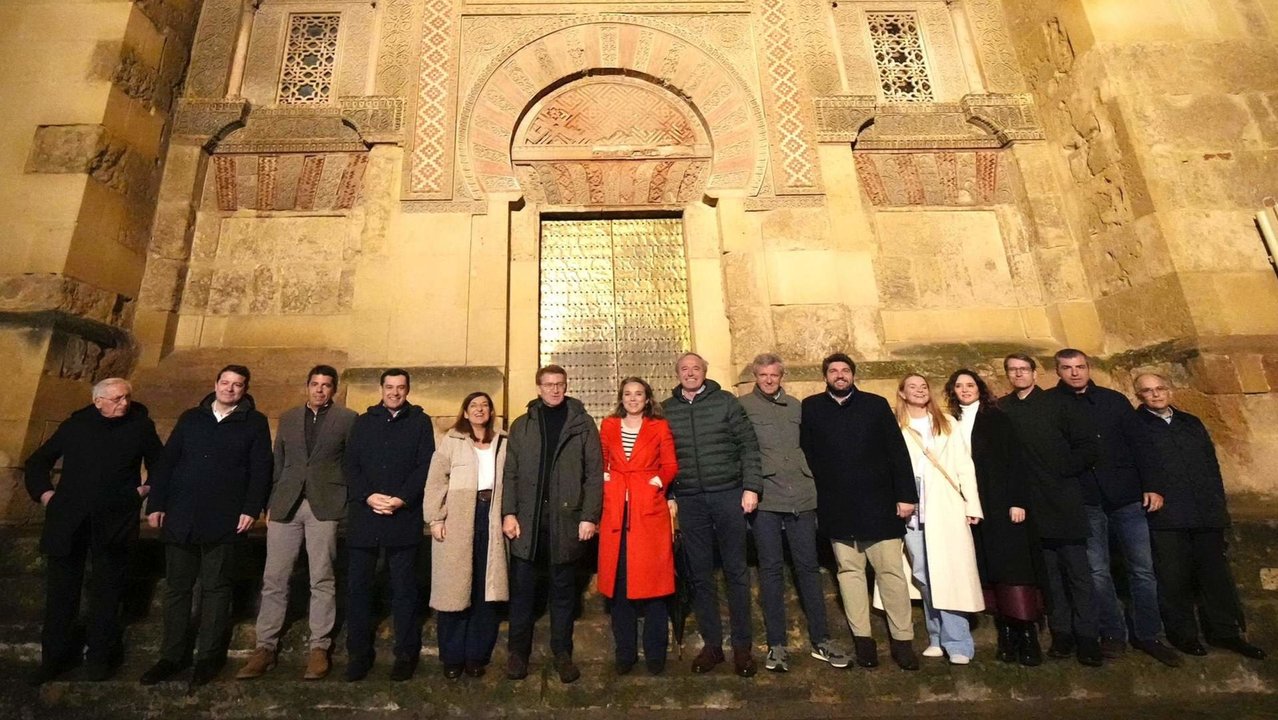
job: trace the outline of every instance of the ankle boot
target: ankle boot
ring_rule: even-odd
[[[1017,661],[1022,665],[1029,667],[1042,665],[1042,652],[1039,642],[1037,624],[1031,621],[1015,621],[1018,627],[1014,630],[1016,642]]]
[[[1017,639],[1014,635],[1013,626],[1014,621],[996,617],[994,622],[997,633],[997,659],[1002,662],[1015,662],[1017,658]]]

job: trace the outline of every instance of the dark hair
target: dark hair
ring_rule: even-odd
[[[1087,354],[1080,350],[1073,348],[1064,348],[1054,353],[1054,360],[1057,367],[1062,360],[1082,358],[1087,362],[1089,359]]]
[[[484,443],[490,443],[494,436],[495,408],[492,399],[486,392],[476,391],[466,396],[461,405],[460,411],[454,424],[451,429],[470,436],[475,442]],[[480,438],[475,435],[472,425],[466,415],[468,408],[472,401],[479,398],[484,398],[488,403],[490,412],[488,420],[485,424],[484,437]]]
[[[856,363],[846,353],[836,352],[826,357],[822,362],[822,371],[823,375],[828,371],[829,367],[832,363],[839,362],[846,363],[850,368],[853,375],[856,373]]]
[[[944,387],[947,406],[951,414],[957,419],[962,419],[963,408],[958,399],[955,390],[956,381],[963,375],[971,376],[977,386],[979,407],[978,414],[992,407],[996,400],[985,381],[974,371],[966,368],[962,368],[952,373]]]
[[[556,364],[549,364],[539,368],[536,373],[535,378],[535,383],[540,384],[543,376],[547,374],[561,374],[567,381],[568,373],[564,368]]]
[[[645,392],[646,398],[643,414],[644,418],[663,418],[663,407],[658,403],[654,402],[654,393],[649,383],[641,378],[633,376],[624,379],[620,382],[617,397],[617,403],[612,415],[619,418],[628,416],[622,402],[626,385],[634,383],[642,386]]]
[[[1038,370],[1038,365],[1035,359],[1030,355],[1023,353],[1014,353],[1006,356],[1003,361],[1003,367],[1006,373],[1008,366],[1008,362],[1014,359],[1029,363],[1031,370]]]
[[[220,381],[222,375],[228,372],[234,373],[244,378],[244,385],[247,390],[251,377],[250,369],[245,366],[236,364],[231,364],[223,367],[217,374],[215,381]]]
[[[314,376],[319,375],[330,377],[333,381],[333,391],[337,390],[339,379],[338,371],[330,365],[322,364],[314,366],[308,373],[307,380],[308,385]]]
[[[379,386],[384,386],[387,377],[396,376],[401,376],[405,378],[406,384],[406,389],[411,389],[411,379],[408,371],[401,368],[391,368],[382,372],[379,378]]]

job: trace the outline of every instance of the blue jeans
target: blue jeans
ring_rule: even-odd
[[[974,643],[966,613],[933,608],[931,597],[931,591],[928,575],[924,533],[922,529],[909,528],[906,532],[904,542],[911,561],[913,578],[923,598],[925,623],[929,638],[929,645],[942,647],[950,656],[961,655],[970,658],[974,657]]]
[[[802,607],[806,615],[809,641],[813,646],[829,639],[829,635],[816,542],[816,511],[793,513],[772,512],[760,510],[755,513],[752,524],[758,557],[762,604],[768,647],[785,646],[787,626],[784,590],[785,576],[784,543],[788,541],[795,569],[796,583]]]
[[[1117,539],[1127,565],[1132,623],[1136,641],[1156,640],[1161,632],[1157,585],[1154,572],[1149,530],[1144,508],[1139,501],[1107,511],[1099,506],[1085,506],[1090,526],[1090,534],[1087,544],[1088,561],[1091,571],[1100,633],[1103,638],[1127,639],[1127,624],[1116,592],[1111,570],[1109,541],[1112,533]]]

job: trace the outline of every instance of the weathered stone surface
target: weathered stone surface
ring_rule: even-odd
[[[854,346],[850,325],[848,309],[841,304],[775,307],[772,312],[776,338],[776,347],[782,357],[799,359],[821,358],[835,351],[846,351]]]

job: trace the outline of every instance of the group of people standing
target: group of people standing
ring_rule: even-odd
[[[1172,390],[1164,377],[1145,373],[1134,380],[1141,407],[1091,381],[1087,355],[1069,348],[1056,353],[1057,387],[1039,389],[1035,359],[1016,353],[1003,362],[1013,392],[997,400],[977,372],[959,369],[936,395],[922,374],[902,377],[894,403],[856,387],[856,362],[840,352],[823,359],[825,389],[800,401],[785,391],[783,359],[766,353],[753,361],[754,388],[740,399],[708,378],[705,359],[687,352],[675,363],[679,385],[662,401],[642,377],[622,380],[614,411],[598,425],[568,390],[568,371],[550,364],[536,374],[537,396],[505,433],[487,393],[470,393],[438,443],[430,416],[409,401],[410,373],[395,367],[380,374],[381,401],[360,415],[334,403],[340,373],[319,364],[307,375],[307,402],[282,414],[272,448],[268,423],[249,394],[250,369],[230,364],[218,373],[213,393],[181,416],[165,444],[126,380],[112,377],[93,386],[93,405],[76,412],[27,460],[26,489],[47,510],[42,549],[49,559],[42,662],[31,682],[45,683],[86,659],[88,680],[112,677],[124,653],[119,612],[128,547],[137,536],[140,505],[165,544],[164,637],[157,662],[140,678],[145,685],[168,680],[189,667],[192,687],[211,682],[227,662],[232,561],[237,543],[265,511],[267,552],[254,650],[236,678],[258,678],[274,668],[294,563],[305,546],[310,576],[310,646],[304,678],[329,675],[336,614],[338,523],[345,518],[347,681],[362,681],[374,666],[373,579],[381,555],[389,568],[394,634],[392,680],[412,678],[421,653],[414,560],[425,536],[433,554],[429,605],[436,611],[440,660],[447,678],[484,675],[498,640],[501,603],[508,603],[507,678],[528,675],[537,598],[547,598],[554,670],[565,684],[581,676],[572,654],[580,562],[598,545],[597,588],[610,601],[616,673],[629,674],[640,658],[652,675],[666,669],[670,597],[676,589],[674,531],[678,526],[701,647],[691,668],[701,674],[726,661],[716,568],[721,566],[727,591],[732,669],[743,678],[756,674],[746,552],[751,531],[757,552],[769,671],[785,672],[791,663],[784,597],[785,547],[790,549],[811,657],[837,667],[879,665],[869,610],[878,603],[886,614],[891,659],[904,670],[918,669],[910,597],[921,597],[928,643],[922,655],[968,665],[976,653],[969,624],[974,613],[991,612],[998,632],[998,660],[1040,665],[1038,625],[1045,611],[1052,641],[1046,654],[1094,666],[1132,646],[1173,667],[1183,654],[1205,655],[1201,640],[1258,659],[1265,653],[1245,640],[1243,615],[1225,555],[1226,500],[1212,441],[1199,419],[1171,405]],[[830,541],[853,647],[850,655],[834,643],[827,623],[817,537]],[[1108,566],[1112,538],[1122,551],[1129,576],[1131,632]],[[92,557],[88,649],[72,632],[88,557]],[[201,612],[193,644],[189,626],[197,579]],[[63,479],[54,487],[50,473],[60,457]]]

